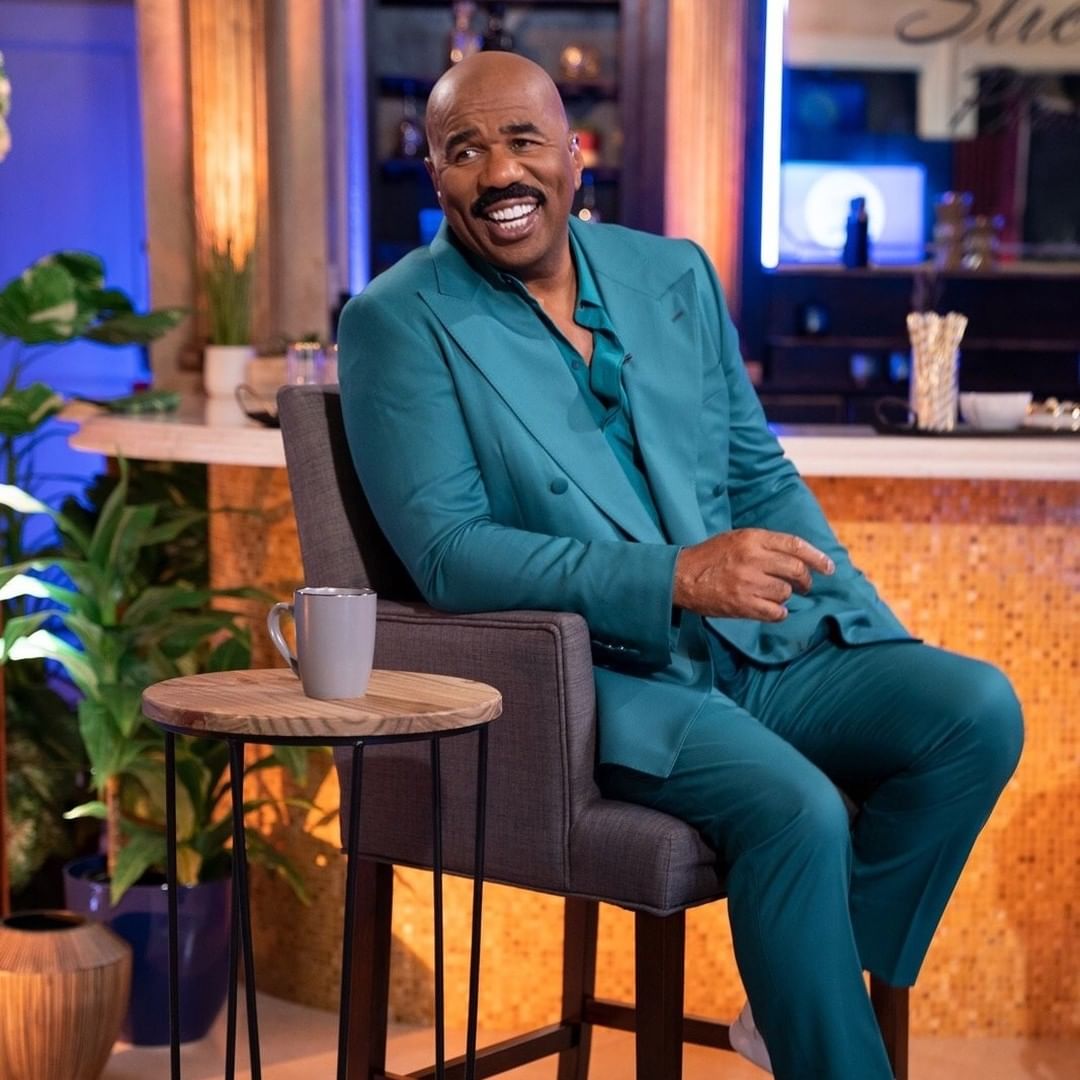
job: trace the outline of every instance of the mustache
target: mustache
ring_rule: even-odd
[[[489,189],[476,199],[470,208],[471,213],[475,216],[482,216],[494,205],[503,200],[528,198],[535,199],[541,206],[546,200],[544,194],[537,189],[521,183],[514,183],[502,189]]]

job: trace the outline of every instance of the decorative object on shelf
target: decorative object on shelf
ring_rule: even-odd
[[[821,336],[828,332],[830,324],[828,308],[823,304],[816,301],[809,301],[799,306],[797,313],[797,333],[808,336]]]
[[[963,255],[961,263],[965,270],[990,270],[996,265],[1001,233],[1004,227],[1004,218],[1000,215],[975,215],[968,220],[963,243]]]
[[[132,965],[130,947],[112,931],[71,912],[26,911],[0,921],[0,1067],[5,1080],[99,1080],[118,1035],[128,1000]]]
[[[571,81],[586,81],[598,79],[601,71],[601,57],[598,49],[590,45],[571,43],[564,47],[560,53],[559,68],[562,78]]]
[[[952,431],[957,424],[959,348],[968,322],[965,316],[953,312],[943,316],[933,313],[912,313],[907,315],[907,325],[913,353],[910,387],[910,406],[919,429],[938,431]]]
[[[482,40],[482,48],[486,51],[514,51],[514,37],[505,26],[506,8],[505,3],[492,3],[489,8],[487,25]]]
[[[865,268],[869,261],[869,220],[864,195],[851,199],[849,215],[847,219],[845,241],[842,256],[843,265],[848,268]]]
[[[582,174],[581,199],[581,206],[577,212],[578,218],[583,221],[593,223],[600,222],[603,218],[596,205],[596,189],[593,175],[590,169],[585,169]]]
[[[244,247],[228,238],[223,246],[211,245],[206,254],[202,275],[209,325],[209,341],[204,351],[203,388],[208,397],[232,399],[236,386],[245,381],[247,366],[254,357],[255,351],[252,343],[252,301],[253,253],[251,247]]]
[[[964,253],[964,241],[974,196],[966,192],[945,191],[934,204],[935,220],[932,245],[935,262],[939,269],[954,270],[961,268]]]
[[[426,141],[423,123],[419,116],[414,85],[408,82],[402,101],[402,118],[399,122],[395,152],[398,157],[404,159],[422,159],[425,155]]]
[[[1015,430],[1025,421],[1034,394],[1028,392],[968,392],[959,395],[960,414],[964,422],[980,430],[995,431]]]
[[[472,29],[472,22],[476,9],[476,4],[471,0],[455,0],[452,6],[453,12],[453,25],[449,39],[449,61],[452,65],[481,50],[483,43],[481,35]]]
[[[594,168],[600,164],[600,156],[601,140],[599,132],[591,128],[577,128],[574,133],[578,149],[581,155],[583,165],[588,169]]]
[[[310,339],[289,343],[286,353],[286,385],[319,385],[324,382],[325,368],[325,354],[322,344],[318,340]]]

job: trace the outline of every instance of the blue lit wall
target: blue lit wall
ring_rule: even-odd
[[[0,166],[0,282],[6,282],[39,257],[62,247],[91,251],[105,260],[108,282],[129,292],[139,308],[147,306],[146,245],[134,6],[130,3],[38,3],[4,0],[0,5],[0,42],[12,87],[12,151]],[[58,349],[42,360],[28,373],[66,392],[103,397],[128,392],[135,382],[149,378],[145,352],[137,348],[112,349],[78,342]],[[53,493],[68,489],[101,469],[101,458],[68,450],[64,438],[53,438],[44,447],[35,469],[72,478],[52,486]]]

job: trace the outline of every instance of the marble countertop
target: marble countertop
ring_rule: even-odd
[[[828,476],[1080,481],[1080,434],[1025,438],[1011,434],[970,438],[878,435],[867,426],[781,426],[776,429],[785,452],[805,476]],[[219,465],[283,467],[285,463],[280,431],[249,421],[229,398],[219,401],[190,398],[172,415],[116,416],[81,404],[67,409],[62,418],[78,425],[69,440],[74,449],[141,459],[200,462]]]

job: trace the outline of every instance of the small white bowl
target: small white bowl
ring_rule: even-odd
[[[959,394],[959,404],[961,417],[968,425],[983,430],[1010,430],[1022,425],[1033,397],[1031,392],[968,392]]]

